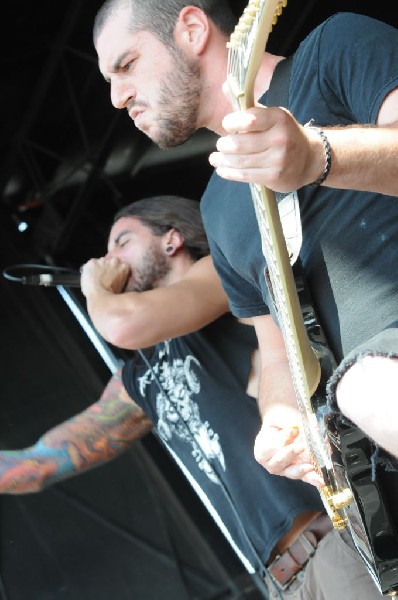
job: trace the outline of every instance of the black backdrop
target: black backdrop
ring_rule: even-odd
[[[211,170],[206,158],[214,143],[214,136],[199,132],[190,142],[170,152],[159,151],[136,130],[125,114],[117,114],[110,105],[105,84],[99,76],[91,40],[91,23],[101,0],[40,1],[6,0],[2,3],[3,32],[0,65],[2,77],[0,101],[0,269],[14,263],[45,261],[76,268],[89,257],[102,254],[110,220],[115,210],[126,202],[157,193],[177,193],[199,199]],[[125,600],[263,598],[260,584],[246,572],[182,476],[151,435],[129,453],[110,464],[39,494],[19,497],[0,496],[0,600]],[[50,427],[85,408],[98,397],[110,373],[56,290],[27,287],[0,279],[1,370],[0,447],[17,448],[31,444]],[[363,12],[397,25],[397,15],[382,4],[358,0],[290,0],[269,40],[269,50],[288,55],[314,25],[339,9]],[[19,233],[16,226],[23,219],[30,225],[26,233]],[[238,15],[246,2],[232,0]]]

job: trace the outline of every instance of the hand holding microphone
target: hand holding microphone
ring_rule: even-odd
[[[118,294],[124,291],[126,285],[130,274],[130,269],[128,265],[122,262],[117,258],[104,257],[97,259],[91,259],[77,271],[67,268],[43,264],[19,264],[6,267],[3,271],[3,277],[11,281],[28,285],[51,287],[62,286],[74,288],[81,288],[85,296],[91,291],[98,291],[105,290],[114,294]]]
[[[96,259],[91,259],[81,267],[81,287],[82,291],[85,296],[105,290],[114,294],[118,294],[124,291],[130,275],[130,269],[127,264],[122,262],[117,257],[103,257]]]

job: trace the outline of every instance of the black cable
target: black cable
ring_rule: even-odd
[[[51,265],[47,265],[35,263],[23,263],[25,264],[11,265],[3,270],[3,277],[7,280],[25,284],[28,282],[28,278],[40,274],[56,274],[61,273],[67,275],[75,275],[77,271],[63,267],[56,267]]]

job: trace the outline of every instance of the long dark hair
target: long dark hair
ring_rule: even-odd
[[[161,236],[172,228],[177,230],[184,236],[184,247],[194,261],[209,254],[209,247],[200,212],[199,202],[194,200],[183,197],[171,195],[162,195],[141,199],[123,207],[115,214],[113,222],[114,223],[123,217],[134,217],[138,219],[152,231],[156,236]]]

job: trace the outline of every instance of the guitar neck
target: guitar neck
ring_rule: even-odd
[[[306,405],[318,386],[320,379],[320,365],[308,338],[293,273],[283,232],[278,209],[274,193],[266,187],[251,183],[251,190],[262,241],[263,251],[267,264],[268,284],[284,339],[290,364],[297,380],[295,385],[301,388],[300,396],[306,398]]]
[[[229,51],[227,74],[227,81],[233,97],[240,109],[244,110],[254,106],[254,84],[263,56],[268,37],[283,9],[287,4],[287,0],[269,0],[265,1],[255,0],[250,0],[227,44]]]
[[[252,184],[251,189],[262,239],[263,250],[267,262],[273,296],[290,361],[294,361],[292,367],[301,381],[300,386],[304,386],[305,397],[309,399],[318,385],[320,377],[320,367],[319,362],[310,344],[303,319],[279,214],[274,193],[263,186]],[[264,3],[257,0],[250,0],[239,22],[228,43],[229,55],[227,79],[235,109],[245,110],[254,106],[254,84],[264,53],[265,47],[269,34],[288,0],[268,0]]]

